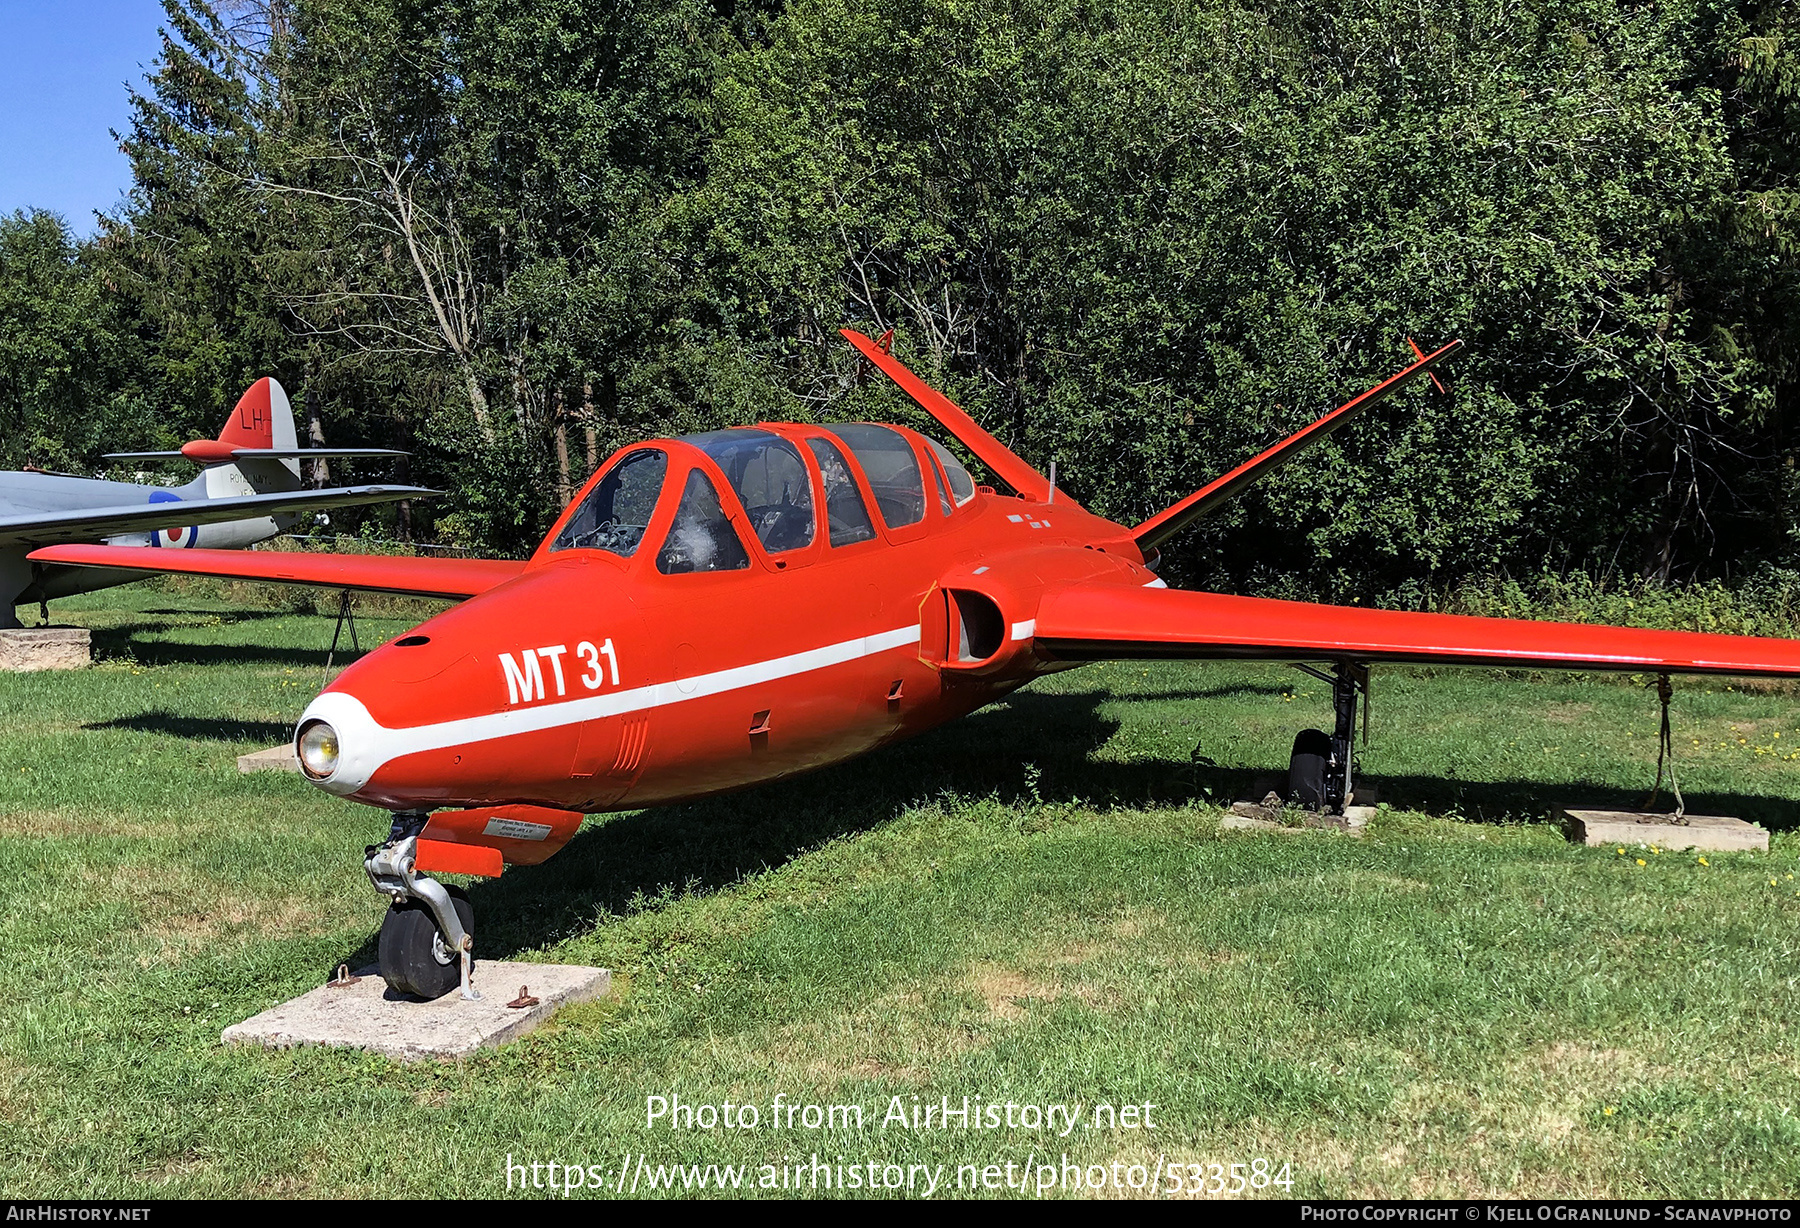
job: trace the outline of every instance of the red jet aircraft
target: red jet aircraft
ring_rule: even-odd
[[[1451,343],[1147,521],[1130,528],[1088,512],[866,336],[844,333],[1013,494],[978,485],[946,447],[901,425],[771,423],[629,445],[600,467],[527,562],[55,546],[32,554],[38,562],[190,573],[466,599],[348,667],[309,705],[296,726],[296,749],[305,774],[322,790],[392,812],[388,840],[366,850],[365,869],[391,904],[379,935],[380,971],[394,989],[430,998],[470,984],[473,916],[465,895],[430,878],[431,873],[498,875],[504,863],[537,864],[571,840],[585,814],[693,800],[837,763],[974,711],[1039,676],[1103,658],[1238,658],[1320,662],[1331,666],[1337,727],[1298,735],[1290,765],[1290,797],[1329,810],[1349,798],[1356,700],[1373,661],[1800,677],[1800,642],[1350,608],[1169,589],[1155,574],[1159,543],[1440,362],[1461,344]]]

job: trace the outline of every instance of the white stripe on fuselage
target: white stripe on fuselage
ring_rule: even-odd
[[[328,692],[317,697],[302,716],[301,724],[314,719],[325,720],[337,730],[342,755],[338,771],[328,780],[314,783],[330,792],[346,795],[360,790],[383,764],[402,756],[541,731],[702,698],[842,664],[920,642],[920,628],[917,624],[773,659],[616,692],[409,727],[391,728],[376,722],[363,703],[348,692]]]

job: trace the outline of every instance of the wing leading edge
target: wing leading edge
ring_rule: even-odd
[[[526,563],[506,560],[429,558],[396,556],[310,554],[289,552],[63,545],[38,550],[27,556],[35,562],[147,572],[188,574],[464,600],[493,588],[521,574]]]
[[[1036,618],[1035,639],[1038,649],[1063,661],[1144,658],[1328,660],[1800,678],[1800,641],[1646,629],[1379,610],[1166,589],[1080,583],[1046,594]]]
[[[431,489],[407,486],[359,486],[355,487],[276,492],[254,495],[122,505],[57,512],[39,512],[0,517],[0,545],[36,544],[270,516],[280,513],[399,501],[442,493]]]

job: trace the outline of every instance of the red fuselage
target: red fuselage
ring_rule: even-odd
[[[589,813],[673,802],[741,788],[836,763],[973,711],[1040,674],[1067,667],[1032,652],[1033,621],[1045,586],[1083,580],[1159,586],[1128,530],[1057,496],[1039,503],[975,488],[949,455],[905,428],[884,428],[911,452],[924,498],[919,519],[895,526],[921,509],[891,496],[906,481],[904,453],[889,451],[875,480],[834,429],[778,424],[700,437],[635,445],[611,458],[568,509],[520,576],[439,615],[349,667],[309,708],[300,725],[322,718],[337,730],[342,760],[321,788],[395,811],[522,804]],[[631,553],[582,545],[583,514],[611,541],[619,530],[587,511],[608,475],[653,451],[664,457],[659,493],[644,497]],[[729,569],[699,570],[676,548],[697,503],[716,508],[744,547]],[[769,457],[792,467],[777,507],[749,506],[738,496],[754,484],[756,500],[774,504]],[[733,473],[740,442],[755,436],[785,443]],[[697,484],[716,492],[716,505],[688,497]]]

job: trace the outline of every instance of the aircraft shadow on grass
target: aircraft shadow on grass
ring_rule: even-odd
[[[994,798],[1004,805],[1084,804],[1104,812],[1108,807],[1177,803],[1203,795],[1218,803],[1246,795],[1254,781],[1285,774],[1286,762],[1245,769],[1214,768],[1167,759],[1093,760],[1121,726],[1099,709],[1114,698],[1110,692],[1051,694],[1026,691],[953,724],[848,764],[730,795],[625,815],[583,830],[557,855],[538,867],[509,867],[503,878],[477,881],[468,888],[479,919],[479,957],[498,960],[589,932],[609,916],[621,916],[679,895],[709,893],[783,864],[836,838],[875,829],[907,809],[950,794],[962,799]],[[1635,809],[1644,793],[1596,784],[1526,780],[1473,781],[1416,775],[1363,775],[1394,808],[1452,815],[1479,822],[1542,821],[1553,806]],[[1695,791],[1686,797],[1691,812],[1735,814],[1780,831],[1800,827],[1800,804],[1777,797]],[[376,962],[374,934],[342,961],[361,968]],[[1036,765],[1039,778],[1027,784],[1027,765]]]
[[[259,610],[239,609],[208,611],[175,607],[158,607],[139,611],[146,615],[168,616],[186,619],[192,619],[198,616],[216,617],[225,623],[252,622],[312,615],[312,608]],[[130,624],[137,628],[153,627],[158,624]]]
[[[776,868],[834,839],[878,828],[905,810],[951,792],[965,800],[994,795],[1005,804],[1027,803],[1024,764],[1039,765],[1038,795],[1045,801],[1104,800],[1110,791],[1141,802],[1156,781],[1162,798],[1184,796],[1169,780],[1174,764],[1092,764],[1086,760],[1116,733],[1119,723],[1095,711],[1105,694],[1039,694],[1027,691],[952,724],[848,763],[726,796],[627,814],[585,829],[549,861],[535,867],[510,867],[500,879],[479,880],[468,886],[478,919],[478,957],[494,960],[592,931],[596,924],[675,896],[713,892],[759,872]],[[341,961],[363,968],[376,962],[374,935]]]
[[[1147,700],[1190,700],[1251,697],[1276,698],[1293,693],[1296,688],[1291,684],[1246,683],[1227,684],[1204,689],[1172,690],[1158,690],[1144,693],[1142,697]]]
[[[329,658],[327,648],[284,647],[260,644],[196,644],[152,638],[154,634],[182,630],[181,626],[155,623],[129,623],[93,631],[93,644],[95,659],[128,659],[146,666],[275,664],[321,671]],[[332,661],[335,668],[344,666],[362,654],[351,650],[347,631]],[[361,634],[361,651],[367,651],[386,637],[374,634]],[[264,612],[252,616],[261,618],[294,618],[293,612]],[[366,626],[358,629],[365,633],[372,630]],[[227,617],[227,623],[241,620]]]
[[[263,721],[189,717],[158,710],[83,725],[86,730],[126,730],[151,733],[192,741],[255,742],[264,745],[287,742],[293,735],[293,725],[286,723]]]
[[[1544,821],[1561,808],[1635,811],[1644,807],[1653,777],[1636,789],[1591,781],[1473,780],[1417,775],[1364,774],[1358,777],[1358,787],[1374,786],[1381,801],[1399,809],[1458,818],[1464,821],[1492,823]],[[1690,788],[1683,791],[1687,814],[1732,815],[1761,825],[1773,832],[1800,829],[1800,803],[1783,797]],[[1667,813],[1674,805],[1666,778],[1652,809]]]

